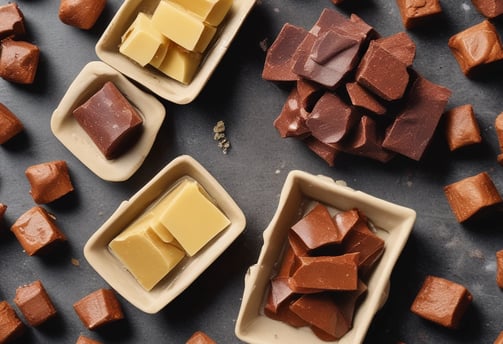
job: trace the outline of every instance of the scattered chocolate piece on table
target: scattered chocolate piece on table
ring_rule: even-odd
[[[10,82],[21,84],[32,84],[34,81],[38,67],[40,54],[40,50],[38,46],[24,41],[15,41],[11,39],[4,39],[0,45],[0,77]]]
[[[187,340],[186,344],[217,344],[216,342],[205,333],[202,331],[197,331]]]
[[[493,343],[494,344],[503,344],[503,331],[501,332],[500,332],[498,336]]]
[[[496,27],[489,20],[485,20],[480,23],[466,29],[449,38],[448,45],[452,53],[457,61],[462,72],[469,77],[474,77],[483,72],[485,72],[495,63],[503,61],[503,47]]]
[[[411,306],[411,310],[414,314],[448,328],[455,329],[459,327],[464,316],[469,306],[472,302],[473,297],[469,291],[463,286],[459,284],[446,279],[434,276],[427,276],[421,288],[415,298]]]
[[[502,14],[503,14],[503,0],[472,0],[472,2],[474,6],[481,14],[490,19],[495,18]]]
[[[0,203],[0,221],[2,220],[5,213],[7,209],[7,205],[6,205],[2,203]]]
[[[57,161],[52,161],[30,166],[25,170],[25,174],[31,186],[30,193],[34,201],[38,204],[46,204],[54,201],[74,190],[70,177],[66,161],[62,160],[55,160]]]
[[[66,237],[57,226],[54,220],[45,209],[39,206],[35,206],[27,211],[19,217],[11,227],[11,230],[27,254],[31,256],[39,254],[43,254],[53,249],[56,244],[66,241]]]
[[[7,37],[14,37],[18,38],[26,34],[26,32],[24,20],[24,16],[22,12],[19,8],[17,2],[12,2],[7,4],[0,6],[0,40]]]
[[[87,295],[73,304],[73,307],[78,316],[87,329],[94,330],[114,321],[120,320],[124,318],[121,306],[113,290],[101,288]]]
[[[450,151],[454,151],[465,146],[481,143],[482,139],[479,126],[476,118],[474,112],[472,105],[467,104],[458,106],[449,110],[444,113],[445,135]]]
[[[488,211],[494,206],[501,204],[503,201],[496,187],[487,172],[483,172],[474,176],[468,177],[457,182],[451,184],[444,187],[444,192],[448,202],[458,222],[463,222],[482,212],[483,210]]]
[[[15,311],[7,301],[0,301],[0,343],[6,343],[19,337],[23,334],[25,330],[25,326],[18,316]]]
[[[0,103],[0,145],[6,142],[19,133],[24,129],[22,122],[17,118],[15,114],[10,111],[4,104]]]
[[[499,288],[503,289],[503,250],[498,250],[495,255],[496,257],[496,281]]]
[[[26,320],[31,326],[38,326],[55,316],[57,312],[50,298],[41,281],[37,280],[29,284],[17,288],[14,300],[14,302],[18,307]]]
[[[75,344],[103,344],[100,342],[90,338],[83,335],[80,335],[77,340]]]
[[[59,19],[64,23],[81,29],[88,30],[92,28],[103,11],[106,5],[106,0],[61,0],[58,13]]]
[[[442,11],[441,5],[439,0],[425,0],[421,1],[411,0],[395,0],[399,8],[402,19],[403,24],[406,29],[411,29],[416,27],[423,26],[432,19],[439,15]]]
[[[500,150],[503,151],[503,112],[498,115],[497,116],[495,120],[495,127],[496,133],[498,140]]]

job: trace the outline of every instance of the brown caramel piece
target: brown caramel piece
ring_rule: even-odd
[[[0,221],[2,221],[4,215],[7,209],[7,205],[6,205],[2,203],[0,203]]]
[[[62,160],[58,160],[30,166],[26,169],[25,174],[31,186],[30,193],[34,201],[38,204],[46,204],[54,201],[74,190],[68,171],[67,162]]]
[[[353,105],[359,107],[364,110],[366,110],[378,115],[382,115],[386,112],[386,108],[368,91],[364,87],[360,86],[357,82],[350,82],[345,85],[348,94]]]
[[[32,326],[36,326],[40,325],[56,315],[56,310],[40,279],[32,283],[17,288],[14,300],[15,303],[18,307],[28,323]]]
[[[102,344],[101,342],[97,341],[85,336],[81,335],[80,335],[77,340],[75,344]]]
[[[31,256],[45,253],[53,248],[57,244],[66,241],[66,237],[59,229],[55,223],[54,219],[49,215],[45,209],[39,206],[35,206],[20,216],[11,227],[11,230],[27,254]]]
[[[14,339],[20,337],[24,333],[25,327],[24,323],[20,320],[15,311],[7,301],[0,301],[0,343],[6,343]]]
[[[448,45],[458,63],[461,70],[466,76],[471,77],[476,76],[478,73],[488,69],[493,64],[499,61],[503,60],[503,47],[497,31],[494,25],[487,19],[482,22],[452,36],[448,41]]]
[[[81,29],[88,30],[92,28],[104,9],[106,4],[106,0],[61,0],[58,13],[59,19],[64,23]]]
[[[502,14],[503,14],[503,0],[472,0],[472,2],[476,9],[483,15],[488,18],[493,18],[497,17]]]
[[[503,250],[499,250],[498,252],[497,250],[495,257],[496,255],[496,281],[499,288],[503,289]]]
[[[482,139],[479,126],[474,113],[472,105],[468,104],[464,105],[458,106],[444,113],[445,129],[445,135],[450,151],[454,151],[460,148],[470,145],[480,143]]]
[[[327,144],[322,142],[316,138],[312,136],[308,136],[304,141],[308,148],[324,160],[330,166],[334,166],[334,161],[337,156],[341,151],[333,145]]]
[[[10,82],[22,84],[32,84],[34,80],[38,68],[40,52],[38,46],[24,41],[16,41],[9,39],[1,41],[0,54],[0,77]]]
[[[94,330],[111,322],[119,320],[124,318],[121,306],[113,290],[101,288],[89,294],[75,303],[74,303],[73,307],[78,316],[87,329]]]
[[[185,344],[216,344],[216,342],[205,333],[201,331],[196,331],[188,340]]]
[[[483,210],[487,210],[493,206],[499,204],[503,201],[496,187],[490,177],[486,172],[482,172],[482,173],[472,176],[451,184],[444,187],[444,192],[447,198],[447,200],[458,222],[463,222],[471,218]]]
[[[416,51],[416,45],[410,37],[406,32],[400,32],[390,36],[376,39],[375,43],[393,55],[399,60],[404,63],[407,67],[411,67],[413,63],[415,57]]]
[[[399,8],[403,23],[404,27],[408,29],[411,29],[415,27],[422,26],[428,21],[433,18],[440,14],[442,10],[439,0],[424,0],[420,1],[414,0],[396,0],[397,4]]]
[[[3,5],[0,6],[0,40],[4,38],[12,36],[17,37],[23,36],[26,33],[24,21],[24,15],[15,2],[14,2]]]
[[[495,127],[496,133],[498,140],[500,150],[503,152],[503,112],[496,117],[495,122]]]
[[[19,133],[23,130],[23,125],[21,122],[4,104],[0,103],[0,145],[6,142]]]
[[[503,344],[503,331],[501,332],[500,332],[498,336],[493,343],[494,344]]]
[[[411,307],[411,311],[417,315],[445,327],[454,329],[459,327],[461,321],[473,298],[470,292],[463,286],[443,278],[432,276],[427,276]]]
[[[301,136],[310,132],[305,123],[308,113],[303,109],[300,97],[297,88],[293,87],[282,108],[281,112],[278,117],[274,120],[273,124],[279,133],[281,137]]]

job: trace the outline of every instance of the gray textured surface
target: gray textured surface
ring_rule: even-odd
[[[38,0],[19,2],[26,17],[29,40],[39,45],[42,54],[36,82],[30,86],[13,85],[0,79],[0,100],[21,118],[26,127],[25,133],[0,148],[0,201],[8,205],[4,227],[0,233],[0,299],[12,300],[17,286],[38,279],[42,280],[59,311],[58,318],[39,329],[31,328],[19,343],[73,343],[81,333],[108,343],[183,343],[196,330],[204,330],[219,343],[238,343],[233,329],[240,304],[245,270],[256,261],[262,241],[261,234],[275,211],[280,191],[288,171],[297,169],[345,180],[351,187],[417,210],[417,223],[392,277],[390,298],[371,326],[366,342],[375,343],[491,343],[503,327],[503,295],[495,283],[495,251],[503,248],[501,221],[486,222],[468,226],[457,224],[441,189],[445,185],[483,171],[489,172],[497,187],[503,192],[503,169],[496,162],[498,147],[493,125],[495,116],[503,110],[501,73],[479,80],[469,80],[462,75],[447,46],[447,40],[453,34],[483,20],[468,0],[442,1],[444,16],[435,26],[410,32],[418,48],[414,68],[427,78],[454,90],[448,106],[473,103],[483,135],[484,144],[453,154],[448,154],[442,141],[419,163],[400,158],[386,165],[345,155],[331,169],[300,142],[292,139],[281,139],[272,125],[287,95],[287,89],[260,79],[265,54],[260,45],[266,41],[270,44],[285,22],[310,28],[324,7],[334,7],[329,0],[261,0],[255,7],[205,89],[193,103],[182,107],[165,102],[167,117],[153,148],[142,167],[130,180],[120,183],[104,182],[87,169],[59,143],[49,130],[50,117],[72,80],[86,63],[97,59],[93,45],[122,2],[109,0],[106,10],[93,30],[86,32],[62,24],[57,16],[59,2]],[[202,163],[232,195],[247,217],[247,230],[195,283],[166,308],[156,315],[144,314],[121,299],[127,319],[95,332],[85,330],[72,309],[72,304],[87,293],[107,285],[86,262],[82,253],[84,243],[122,201],[130,197],[168,162],[179,154],[189,154]],[[50,258],[27,257],[7,228],[21,214],[33,205],[24,171],[28,165],[56,159],[67,160],[76,190],[62,201],[47,206],[57,217],[57,222],[69,238],[68,248]],[[437,275],[464,284],[475,296],[463,327],[457,331],[447,330],[424,321],[409,312],[409,307],[426,274]],[[347,13],[355,12],[371,24],[384,36],[403,30],[395,2],[387,0],[366,0],[342,9]],[[227,155],[222,154],[213,138],[212,128],[218,120],[224,120],[232,147]],[[71,263],[72,258],[81,263],[77,266]],[[496,24],[503,33],[500,19]]]

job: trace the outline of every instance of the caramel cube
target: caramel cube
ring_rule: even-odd
[[[16,41],[9,39],[7,39],[1,42],[0,57],[0,77],[10,82],[22,84],[32,84],[34,80],[38,68],[40,53],[38,46],[24,41]]]
[[[2,220],[5,213],[7,209],[7,205],[6,205],[2,203],[0,203],[0,221]]]
[[[119,320],[124,318],[121,306],[113,290],[101,288],[91,293],[74,303],[73,307],[78,316],[87,329],[94,330],[111,322]]]
[[[493,343],[494,344],[503,344],[503,331],[501,331],[498,336]]]
[[[496,281],[499,288],[503,289],[503,250],[498,250],[495,255],[496,257]]]
[[[502,14],[503,14],[503,0],[472,0],[472,2],[475,8],[483,15],[488,18],[493,18],[497,17]]]
[[[24,35],[26,32],[24,22],[24,15],[15,2],[13,2],[0,6],[0,39],[11,36],[18,37]]]
[[[427,0],[423,1],[407,0],[397,0],[397,4],[399,8],[403,23],[404,27],[407,29],[412,29],[412,28],[424,25],[426,21],[428,21],[433,18],[440,14],[442,10],[439,0]]]
[[[16,289],[16,293],[14,301],[24,316],[28,323],[32,326],[36,326],[40,325],[49,319],[56,315],[56,310],[41,281],[38,280],[30,284],[22,286]]]
[[[75,344],[102,344],[101,342],[97,341],[85,336],[81,335],[80,335],[77,340]]]
[[[19,119],[4,105],[0,102],[0,145],[6,142],[19,133],[23,130],[23,125]]]
[[[61,0],[58,13],[59,19],[64,23],[81,29],[88,30],[92,28],[103,11],[106,4],[106,0]]]
[[[0,343],[5,343],[18,337],[24,332],[25,328],[24,323],[20,320],[15,311],[10,305],[7,301],[0,301]]]
[[[30,166],[26,169],[25,174],[31,186],[30,193],[34,201],[38,204],[45,204],[56,200],[74,190],[68,171],[68,168],[66,162],[62,160],[58,160]]]
[[[450,150],[453,151],[465,146],[480,143],[482,140],[479,126],[474,114],[473,107],[468,104],[464,105],[458,106],[444,113],[446,139]]]
[[[196,331],[189,339],[186,343],[187,344],[216,344],[216,342],[205,333],[201,331]]]

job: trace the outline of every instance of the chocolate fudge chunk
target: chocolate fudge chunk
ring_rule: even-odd
[[[25,330],[25,325],[19,318],[15,311],[7,301],[0,301],[0,343],[6,343],[21,336]]]
[[[0,103],[0,145],[6,142],[19,133],[24,129],[22,122],[17,118],[15,114],[10,111],[4,104]]]
[[[502,14],[503,14],[503,0],[472,0],[472,2],[476,9],[483,15],[488,18],[495,18]]]
[[[46,204],[54,201],[74,190],[70,177],[66,161],[60,160],[55,161],[46,162],[30,166],[26,169],[25,174],[31,186],[30,193],[34,201],[38,204]]]
[[[24,316],[27,322],[32,326],[38,326],[45,322],[56,315],[56,310],[52,302],[41,281],[37,280],[29,284],[17,288],[14,301]]]
[[[24,20],[24,16],[22,12],[19,8],[17,2],[13,2],[0,6],[0,40],[7,37],[19,37],[24,36],[26,32]]]
[[[197,331],[187,340],[186,344],[217,344],[214,340],[205,333],[201,331]]]
[[[77,340],[75,344],[102,344],[102,342],[97,341],[88,337],[81,335],[80,335]]]
[[[22,84],[32,84],[35,78],[39,62],[40,50],[36,45],[23,41],[15,41],[11,39],[6,39],[1,42],[0,57],[0,77],[10,82]]]
[[[499,288],[503,289],[503,250],[498,250],[495,255],[496,257],[496,281]]]
[[[468,104],[464,105],[458,106],[444,113],[445,133],[446,138],[450,151],[454,151],[460,148],[470,145],[480,143],[482,139],[479,126],[474,113],[472,105]]]
[[[410,29],[421,26],[425,25],[427,22],[436,17],[443,12],[439,0],[425,0],[421,1],[411,0],[396,0],[397,4],[399,8],[403,23],[405,28]]]
[[[94,330],[107,324],[124,318],[121,306],[113,290],[101,288],[91,293],[74,303],[73,307],[78,316],[87,329]]]
[[[81,29],[88,30],[92,28],[103,11],[106,5],[106,0],[61,0],[58,13],[59,19],[64,23]]]

